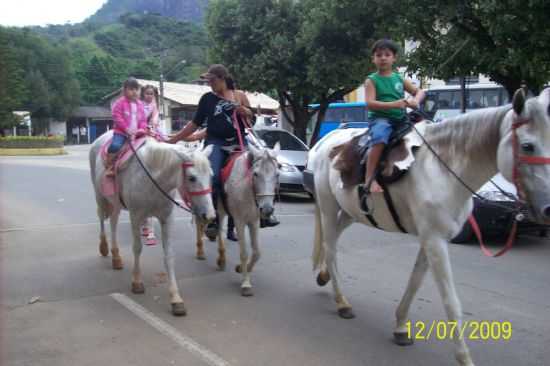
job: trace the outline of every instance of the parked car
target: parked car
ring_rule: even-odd
[[[483,235],[495,235],[502,234],[507,235],[515,218],[513,211],[506,209],[515,207],[516,190],[514,185],[506,180],[499,174],[493,177],[492,181],[502,188],[505,193],[502,193],[494,184],[489,181],[479,189],[478,194],[486,200],[481,200],[476,197],[473,198],[474,202],[474,206],[472,212],[481,230]],[[522,209],[524,220],[518,223],[518,233],[534,232],[542,236],[546,236],[549,227],[535,223],[528,219],[527,209]],[[466,222],[462,230],[456,237],[451,240],[454,243],[463,243],[471,241],[474,237],[474,233],[470,224]],[[303,173],[304,189],[311,194],[314,195],[314,186],[313,173],[307,165]],[[355,123],[341,124],[339,128],[364,128],[368,127],[368,122],[353,122]],[[323,144],[323,138],[317,142]],[[316,146],[312,146],[312,151],[315,147]]]
[[[513,209],[516,209],[516,190],[514,185],[506,180],[501,174],[497,174],[488,182],[480,188],[477,192],[484,200],[482,200],[474,196],[474,205],[472,213],[480,228],[483,235],[489,235],[493,236],[502,235],[508,235],[516,218]],[[533,232],[546,237],[548,226],[538,224],[530,220],[526,207],[521,210],[523,221],[518,222],[518,233]],[[456,243],[465,243],[474,239],[474,232],[469,222],[466,222],[462,230],[451,242]],[[502,193],[496,186],[497,184],[503,191]]]
[[[301,140],[288,131],[276,128],[263,127],[255,130],[256,134],[264,141],[267,147],[272,148],[279,141],[281,148],[278,158],[280,166],[280,171],[279,180],[281,192],[297,192],[301,193],[305,192],[303,185],[303,173],[306,163],[308,148]]]

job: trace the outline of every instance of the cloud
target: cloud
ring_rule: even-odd
[[[45,1],[41,0],[19,0],[15,1],[3,1],[2,10],[0,13],[0,25],[7,26],[19,26],[38,25],[74,23],[80,22],[92,15],[107,1],[105,0],[49,0]]]

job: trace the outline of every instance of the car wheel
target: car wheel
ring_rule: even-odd
[[[474,233],[472,227],[468,221],[467,220],[462,229],[457,236],[454,237],[451,241],[451,243],[460,244],[466,243],[470,242],[473,237]]]

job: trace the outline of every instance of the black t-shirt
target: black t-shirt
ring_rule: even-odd
[[[236,105],[234,102],[221,98],[213,93],[209,92],[203,95],[199,102],[197,111],[193,119],[193,123],[200,127],[207,127],[207,138],[212,137],[226,140],[228,142],[237,141],[237,131],[234,127],[232,116]],[[239,115],[238,120],[242,136],[244,136],[244,124]]]

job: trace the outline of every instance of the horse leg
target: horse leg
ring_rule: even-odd
[[[252,272],[253,269],[260,257],[259,243],[258,238],[258,223],[259,222],[255,221],[254,222],[248,225],[249,229],[250,236],[252,249],[252,255],[249,263],[248,264],[248,272]]]
[[[172,214],[166,220],[160,220],[161,224],[162,245],[163,245],[165,267],[168,274],[170,301],[173,315],[178,316],[182,316],[186,315],[186,309],[178,288],[175,273],[175,254],[170,241],[169,234],[173,221]]]
[[[137,294],[141,294],[145,292],[144,284],[141,277],[140,260],[140,256],[142,251],[141,232],[141,225],[143,222],[143,220],[138,220],[136,216],[131,214],[130,217],[133,241],[134,265],[132,275],[132,282],[131,289],[133,293]]]
[[[461,304],[456,292],[448,251],[447,244],[441,237],[432,237],[422,242],[427,259],[429,265],[431,269],[443,303],[449,321],[456,322],[458,330],[462,329],[462,313]],[[457,333],[452,336],[455,346],[455,356],[461,366],[474,366],[467,346],[463,338],[459,337]]]
[[[110,216],[111,236],[111,241],[112,265],[113,269],[117,270],[121,270],[123,267],[123,263],[121,257],[119,253],[119,249],[117,239],[117,228],[120,212],[120,208],[113,208],[113,211]]]
[[[223,223],[225,216],[221,209],[218,212],[218,219],[219,217],[218,226],[218,233],[217,237],[218,245],[218,254],[217,265],[219,271],[224,271],[226,267],[225,243],[223,238],[222,231]],[[218,207],[222,205],[220,200]]]
[[[197,249],[196,254],[196,258],[199,260],[205,260],[206,258],[204,252],[204,244],[203,239],[204,225],[199,221],[197,217],[195,217],[196,237],[196,247]]]
[[[99,251],[100,253],[103,257],[108,256],[109,252],[108,242],[107,241],[105,233],[105,226],[104,222],[107,216],[105,208],[100,204],[98,202],[97,212],[99,220],[100,226],[100,238]]]
[[[326,270],[321,271],[320,276],[326,271],[328,274],[328,278],[332,280],[334,294],[339,316],[343,318],[348,319],[355,317],[353,313],[351,305],[340,290],[339,281],[337,277],[337,241],[343,230],[351,224],[352,220],[347,214],[340,210],[337,202],[331,194],[329,193],[323,195],[319,195],[319,211],[315,213],[321,216],[316,218],[322,226],[317,229],[323,230],[321,235],[315,239],[322,237],[322,241],[315,244],[316,246],[321,245],[325,245],[323,250],[325,259]]]
[[[239,245],[240,249],[240,259],[241,263],[237,266],[236,271],[241,273],[243,279],[241,285],[241,295],[247,297],[253,295],[252,287],[250,279],[250,274],[248,270],[248,258],[249,260],[248,252],[246,246],[245,234],[244,225],[240,220],[235,220],[235,227],[237,232]]]
[[[413,339],[409,338],[408,335],[406,324],[408,320],[408,315],[411,304],[424,279],[428,266],[427,258],[424,249],[420,247],[417,258],[406,289],[399,305],[396,310],[396,327],[394,331],[394,341],[399,345],[409,345],[413,343]]]

